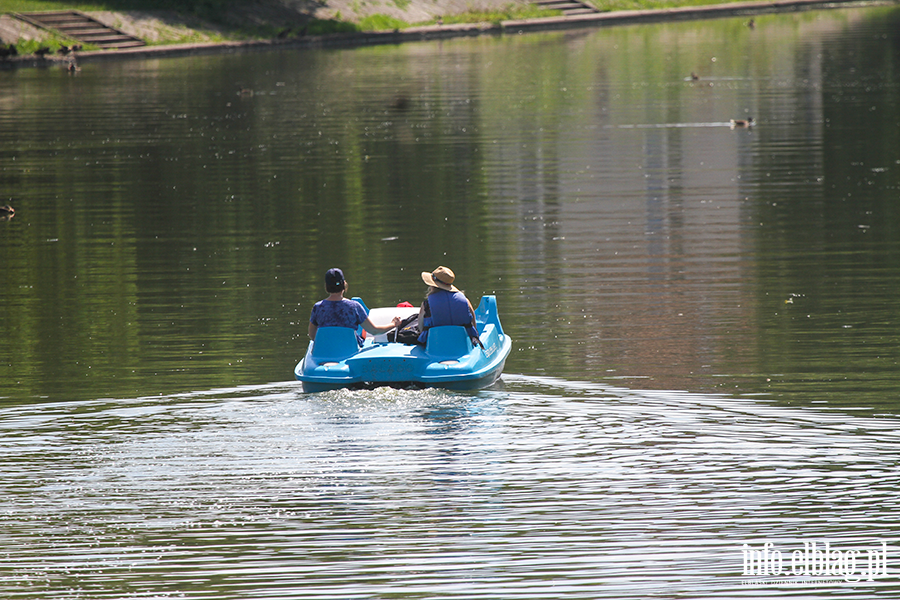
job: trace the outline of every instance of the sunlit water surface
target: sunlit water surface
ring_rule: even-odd
[[[74,76],[59,68],[0,71],[0,202],[14,204],[17,216],[0,224],[0,596],[7,598],[768,598],[897,597],[900,313],[900,134],[900,10],[877,7],[803,13],[720,20],[324,51],[281,51],[158,60],[85,63]],[[338,265],[370,307],[420,299],[420,271],[451,266],[470,298],[496,293],[504,328],[515,342],[501,385],[477,393],[395,390],[304,395],[289,376],[306,347],[306,322],[326,269]],[[830,564],[803,562],[828,542]],[[753,116],[754,128],[732,128],[729,121]]]
[[[788,409],[757,401],[676,392],[637,392],[594,384],[509,375],[503,388],[467,395],[436,391],[384,390],[304,395],[294,386],[281,384],[148,399],[62,403],[3,410],[3,513],[5,564],[0,587],[8,597],[53,597],[320,598],[644,598],[846,594],[850,597],[894,597],[893,575],[855,584],[834,576],[827,585],[810,576],[750,577],[744,573],[742,545],[772,543],[787,555],[813,541],[844,550],[878,548],[896,532],[898,420],[864,418],[807,409]],[[861,559],[855,577],[868,567]]]

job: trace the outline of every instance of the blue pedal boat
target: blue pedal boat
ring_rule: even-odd
[[[473,345],[463,326],[446,326],[430,328],[426,346],[388,342],[386,334],[366,338],[362,346],[358,346],[355,329],[340,327],[320,327],[315,340],[310,342],[305,356],[295,367],[295,378],[302,382],[304,392],[316,392],[344,388],[372,388],[380,386],[409,387],[437,387],[455,390],[479,389],[491,385],[500,377],[511,348],[511,340],[503,331],[499,318],[495,295],[484,295],[475,313],[480,345]],[[404,318],[419,308],[388,307],[366,310],[373,323],[380,324],[390,322],[395,315]],[[353,298],[365,306],[362,299]]]

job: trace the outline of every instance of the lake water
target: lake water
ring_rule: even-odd
[[[0,596],[12,598],[304,598],[893,598],[898,592],[900,449],[900,209],[900,8],[869,7],[738,19],[728,19],[348,49],[257,52],[160,60],[85,63],[75,75],[58,68],[0,71],[0,204],[12,203],[17,215],[0,226]],[[369,307],[419,301],[424,291],[419,272],[450,266],[471,299],[494,293],[513,347],[501,384],[475,393],[383,389],[306,395],[290,377],[307,344],[306,323],[328,267],[339,266]],[[753,128],[730,127],[731,120],[753,117]]]

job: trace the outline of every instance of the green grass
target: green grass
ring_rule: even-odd
[[[441,16],[444,24],[472,23],[485,22],[496,24],[506,20],[516,20],[530,18],[540,18],[560,15],[561,11],[543,9],[533,5],[526,5],[510,4],[500,9],[489,11],[479,11],[471,10],[461,13]],[[430,20],[429,25],[435,22]]]
[[[494,11],[478,11],[470,10],[463,13],[441,16],[441,23],[446,24],[477,23],[489,23],[498,24],[503,21],[510,20],[556,16],[560,15],[561,11],[543,9],[532,5],[518,5],[512,4]],[[383,14],[376,14],[363,18],[359,23],[360,30],[365,31],[401,30],[413,26],[425,26],[437,24],[438,20],[434,19],[423,22],[409,23]]]
[[[16,49],[20,55],[25,55],[34,54],[39,48],[48,48],[52,54],[55,54],[58,50],[64,46],[70,47],[78,42],[60,37],[53,37],[41,41],[35,40],[24,40],[16,44]],[[94,50],[98,48],[89,44],[81,44],[83,50]]]
[[[720,4],[726,4],[745,1],[743,0],[679,0],[675,1],[671,0],[585,0],[591,4],[598,10],[602,12],[608,12],[626,10],[646,10],[713,5]]]
[[[349,22],[337,19],[314,19],[308,23],[305,34],[310,35],[323,35],[335,33],[348,33],[357,32],[361,30],[360,26],[354,23]]]
[[[366,31],[382,31],[408,28],[410,24],[401,20],[386,15],[378,14],[365,17],[361,20],[359,24],[361,30]]]

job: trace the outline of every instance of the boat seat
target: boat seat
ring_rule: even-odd
[[[461,326],[438,326],[429,329],[426,345],[426,352],[430,355],[437,358],[458,358],[470,352],[473,347],[465,328]]]
[[[318,360],[330,360],[339,361],[347,358],[357,353],[359,349],[355,330],[347,327],[320,327],[317,331],[313,346],[312,357]]]

